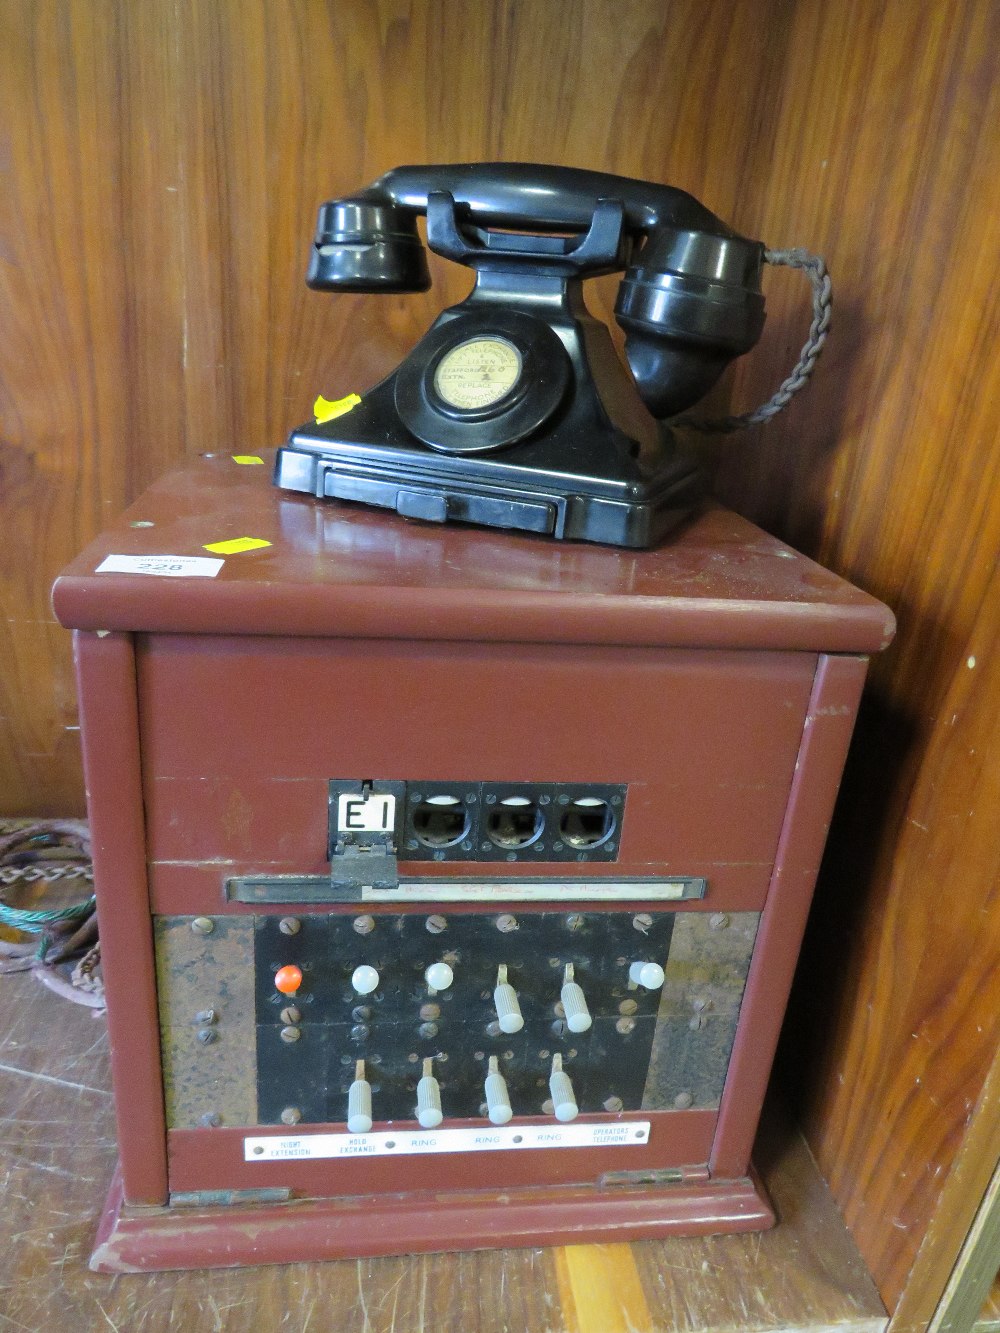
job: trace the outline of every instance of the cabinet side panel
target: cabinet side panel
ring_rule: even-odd
[[[95,880],[121,1167],[127,1203],[163,1204],[167,1193],[166,1150],[152,930],[148,898],[134,653],[131,635],[76,633],[75,648]]]
[[[712,1172],[723,1177],[737,1172],[749,1157],[791,984],[867,669],[867,657],[820,657],[806,717],[791,791],[747,987],[720,1112],[719,1127],[711,1161]]]

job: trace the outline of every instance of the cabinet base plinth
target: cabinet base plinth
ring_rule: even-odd
[[[775,1215],[757,1176],[644,1189],[563,1187],[498,1192],[372,1196],[343,1199],[307,1199],[278,1203],[198,1207],[135,1207],[124,1204],[120,1175],[116,1170],[90,1261],[92,1271],[115,1273],[240,1266],[430,1252],[617,1241],[762,1230],[775,1224]]]

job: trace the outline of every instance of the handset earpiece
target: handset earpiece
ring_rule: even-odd
[[[712,387],[730,361],[756,344],[764,325],[764,299],[759,287],[764,250],[762,244],[734,235],[661,227],[653,230],[634,263],[624,274],[615,308],[615,319],[626,334],[625,353],[640,396],[652,415],[659,418],[674,416],[698,400]]]
[[[429,289],[430,278],[423,246],[417,231],[415,212],[394,203],[370,198],[346,198],[321,205],[307,275],[307,285],[313,289],[349,292],[419,292]]]

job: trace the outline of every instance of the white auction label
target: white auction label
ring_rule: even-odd
[[[341,794],[338,800],[338,832],[362,831],[375,832],[392,830],[394,826],[396,801],[395,796],[384,794],[369,794],[366,798],[361,795]]]
[[[166,555],[136,555],[114,554],[106,557],[94,572],[127,573],[165,577],[215,577],[225,562],[222,558]]]
[[[552,1149],[591,1147],[642,1147],[649,1144],[650,1121],[627,1121],[601,1124],[538,1125],[467,1128],[433,1131],[382,1131],[363,1134],[340,1133],[287,1136],[246,1137],[244,1141],[245,1161],[267,1161],[472,1152],[507,1150]]]

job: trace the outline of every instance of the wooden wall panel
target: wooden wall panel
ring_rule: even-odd
[[[737,507],[883,597],[900,615],[898,642],[877,664],[813,925],[808,964],[786,1050],[813,1146],[889,1304],[894,1305],[937,1204],[998,1034],[995,792],[988,747],[996,726],[997,380],[1000,137],[997,133],[1000,11],[986,0],[736,0],[568,0],[561,4],[427,0],[229,0],[178,6],[166,0],[8,0],[0,23],[0,813],[79,812],[83,801],[66,635],[51,621],[47,587],[68,556],[157,474],[189,452],[272,445],[308,413],[313,396],[364,388],[391,366],[468,279],[432,259],[437,285],[424,296],[334,298],[306,292],[302,276],[317,203],[403,161],[538,158],[672,181],[773,246],[801,243],[828,254],[836,286],[835,332],[812,389],[781,419],[746,439],[705,446],[719,457],[718,490]],[[768,273],[769,323],[762,346],[718,392],[716,406],[749,406],[768,394],[796,353],[808,319],[799,278]],[[616,283],[594,283],[594,305],[607,312]]]
[[[473,6],[388,0],[246,0],[178,6],[165,0],[11,0],[0,8],[0,566],[0,812],[81,812],[82,795],[67,636],[52,622],[47,591],[57,571],[109,516],[186,452],[273,445],[307,415],[318,390],[334,396],[374,381],[416,340],[444,302],[459,299],[469,282],[453,265],[434,264],[438,281],[431,294],[370,300],[309,294],[302,279],[317,203],[403,161],[543,158],[673,181],[702,195],[723,213],[736,214],[752,173],[752,149],[778,111],[767,82],[781,66],[789,0],[733,7],[724,0],[687,0],[666,8],[655,0],[586,0],[555,6],[488,0]],[[606,283],[597,304],[614,299]]]
[[[1000,685],[996,648],[1000,619],[1000,434],[998,430],[1000,289],[994,258],[1000,238],[1000,77],[1000,12],[994,4],[816,3],[797,5],[787,49],[772,169],[754,187],[753,222],[773,245],[804,240],[830,260],[836,297],[833,337],[811,392],[769,428],[720,450],[719,489],[734,505],[885,599],[900,618],[897,641],[875,667],[815,912],[794,1005],[804,1021],[790,1033],[784,1056],[799,1088],[810,1143],[891,1309],[908,1278],[1000,1038],[1000,786],[997,767]],[[771,303],[773,356],[747,363],[733,392],[740,404],[765,396],[774,365],[800,335],[796,286],[783,275]]]

